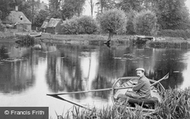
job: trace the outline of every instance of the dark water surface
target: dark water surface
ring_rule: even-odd
[[[190,50],[174,49],[163,49],[141,48],[141,49],[129,47],[129,45],[121,46],[114,46],[110,48],[102,45],[100,46],[92,46],[94,45],[83,46],[67,44],[49,44],[42,50],[35,50],[31,48],[17,47],[16,45],[6,44],[0,44],[0,106],[44,106],[49,107],[51,117],[55,117],[55,110],[59,115],[72,108],[72,104],[50,97],[46,96],[47,93],[71,92],[74,91],[89,90],[105,88],[110,88],[115,80],[119,77],[128,76],[135,76],[135,69],[138,67],[144,67],[146,71],[146,76],[152,79],[158,80],[168,72],[171,74],[168,80],[161,81],[165,88],[176,88],[183,89],[190,86]],[[111,97],[110,99],[111,91],[105,91],[103,92],[69,95],[61,96],[64,98],[88,106],[102,107],[104,105],[112,104]]]

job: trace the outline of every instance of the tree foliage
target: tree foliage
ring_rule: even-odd
[[[126,31],[127,29],[126,34],[132,35],[135,34],[134,23],[133,22],[135,17],[137,13],[135,10],[131,10],[127,13],[126,14],[127,18]]]
[[[124,29],[126,28],[122,28],[126,25],[126,19],[125,14],[122,10],[114,9],[112,10],[110,10],[105,12],[100,16],[99,20],[100,26],[102,30],[103,31],[109,33],[109,32],[112,33],[117,33],[120,29]]]
[[[179,29],[188,28],[186,27],[189,23],[189,13],[187,7],[185,5],[185,0],[157,0],[157,10],[158,22],[160,25],[162,29]]]
[[[73,17],[73,18],[65,20],[61,25],[61,29],[60,34],[78,34],[78,17]]]
[[[61,27],[61,32],[59,33],[64,34],[92,34],[96,32],[98,28],[96,21],[91,17],[87,16],[83,16],[77,17],[76,16],[70,19],[65,20],[61,26],[62,28]]]
[[[49,3],[50,11],[56,11],[60,9],[60,6],[61,0],[49,0]]]
[[[98,28],[96,21],[91,17],[87,16],[82,16],[78,18],[78,22],[79,34],[91,34],[96,32]]]
[[[112,9],[112,10],[107,11],[102,14],[99,19],[100,27],[103,32],[105,32],[109,33],[108,41],[109,39],[110,41],[113,34],[125,31],[126,21],[126,19],[124,11],[116,9]]]
[[[97,0],[99,1],[95,4],[99,6],[99,10],[98,13],[103,13],[105,11],[112,9],[114,9],[116,4],[114,3],[117,1],[113,0]]]
[[[61,5],[61,0],[49,0],[49,5],[50,17],[53,18],[61,18],[61,11],[60,13],[61,9],[60,11]]]
[[[121,2],[117,3],[116,7],[117,6],[119,8],[120,8],[126,12],[128,12],[132,10],[139,11],[143,10],[142,9],[143,0],[122,0]]]
[[[41,26],[46,19],[49,15],[49,12],[45,10],[40,10],[39,12],[35,17],[34,21],[34,25],[38,27],[42,27]]]
[[[85,5],[85,0],[64,0],[64,5],[63,3],[61,12],[62,16],[62,19],[69,19],[73,17],[74,15],[79,16],[81,15],[83,9],[84,3]]]
[[[1,15],[0,19],[4,20],[9,13],[10,13],[10,9],[9,5],[10,1],[8,0],[0,0],[0,11]]]
[[[146,11],[142,11],[138,13],[135,17],[134,22],[134,26],[136,34],[143,35],[155,35],[157,32],[157,18],[155,13],[151,11],[147,10]]]
[[[185,4],[185,1],[187,0],[120,0],[116,5],[116,7],[121,9],[125,11],[127,13],[131,11],[132,10],[139,12],[142,10],[150,10],[155,12],[158,19],[158,23],[161,29],[185,29],[190,28],[189,22],[190,22],[188,9],[187,8]]]

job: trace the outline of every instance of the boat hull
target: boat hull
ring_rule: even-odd
[[[125,93],[128,91],[132,91],[132,88],[127,88],[130,87],[131,87],[137,84],[138,77],[122,77],[124,78],[120,78],[113,84],[112,91],[112,96],[113,102],[116,107],[123,105],[125,105],[125,109],[127,107],[134,110],[136,108],[136,104],[137,105],[142,107],[142,110],[150,110],[147,112],[154,111],[156,110],[157,104],[162,102],[162,98],[161,98],[159,89],[156,87],[162,87],[163,89],[163,86],[151,86],[151,97],[149,98],[136,99],[131,97],[126,96]],[[126,87],[126,89],[123,89],[119,90],[115,87],[119,87],[118,86],[122,87]],[[118,94],[119,95],[122,94],[122,97],[118,98]],[[153,83],[154,83],[154,81],[150,82]],[[157,84],[161,85],[160,83]],[[164,88],[163,90],[165,90]]]

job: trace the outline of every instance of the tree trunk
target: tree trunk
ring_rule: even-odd
[[[91,16],[93,17],[94,5],[92,0],[90,0],[91,12]]]
[[[111,32],[109,32],[108,41],[110,42],[114,34]]]
[[[107,41],[103,44],[105,44],[109,47],[110,47],[110,43],[112,38],[114,34],[111,32],[109,32],[109,35]]]

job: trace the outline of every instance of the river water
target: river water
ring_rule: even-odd
[[[190,84],[190,50],[184,49],[158,49],[145,47],[143,48],[136,48],[129,45],[117,45],[109,48],[109,47],[102,45],[96,45],[58,44],[46,44],[45,48],[41,50],[37,50],[30,48],[18,47],[14,44],[1,43],[0,46],[0,60],[1,58],[0,67],[0,107],[4,106],[45,107],[49,107],[50,117],[55,117],[56,113],[61,114],[71,109],[73,105],[71,104],[46,95],[47,94],[66,92],[89,90],[106,88],[110,88],[115,80],[119,77],[128,76],[135,76],[135,69],[138,67],[144,67],[146,71],[146,77],[157,80],[164,76],[168,71],[170,74],[169,79],[165,80],[161,82],[166,89],[171,88],[186,89]],[[75,94],[63,95],[62,97],[69,100],[83,105],[89,107],[100,107],[112,104],[111,95],[111,91],[104,91],[95,93]]]

